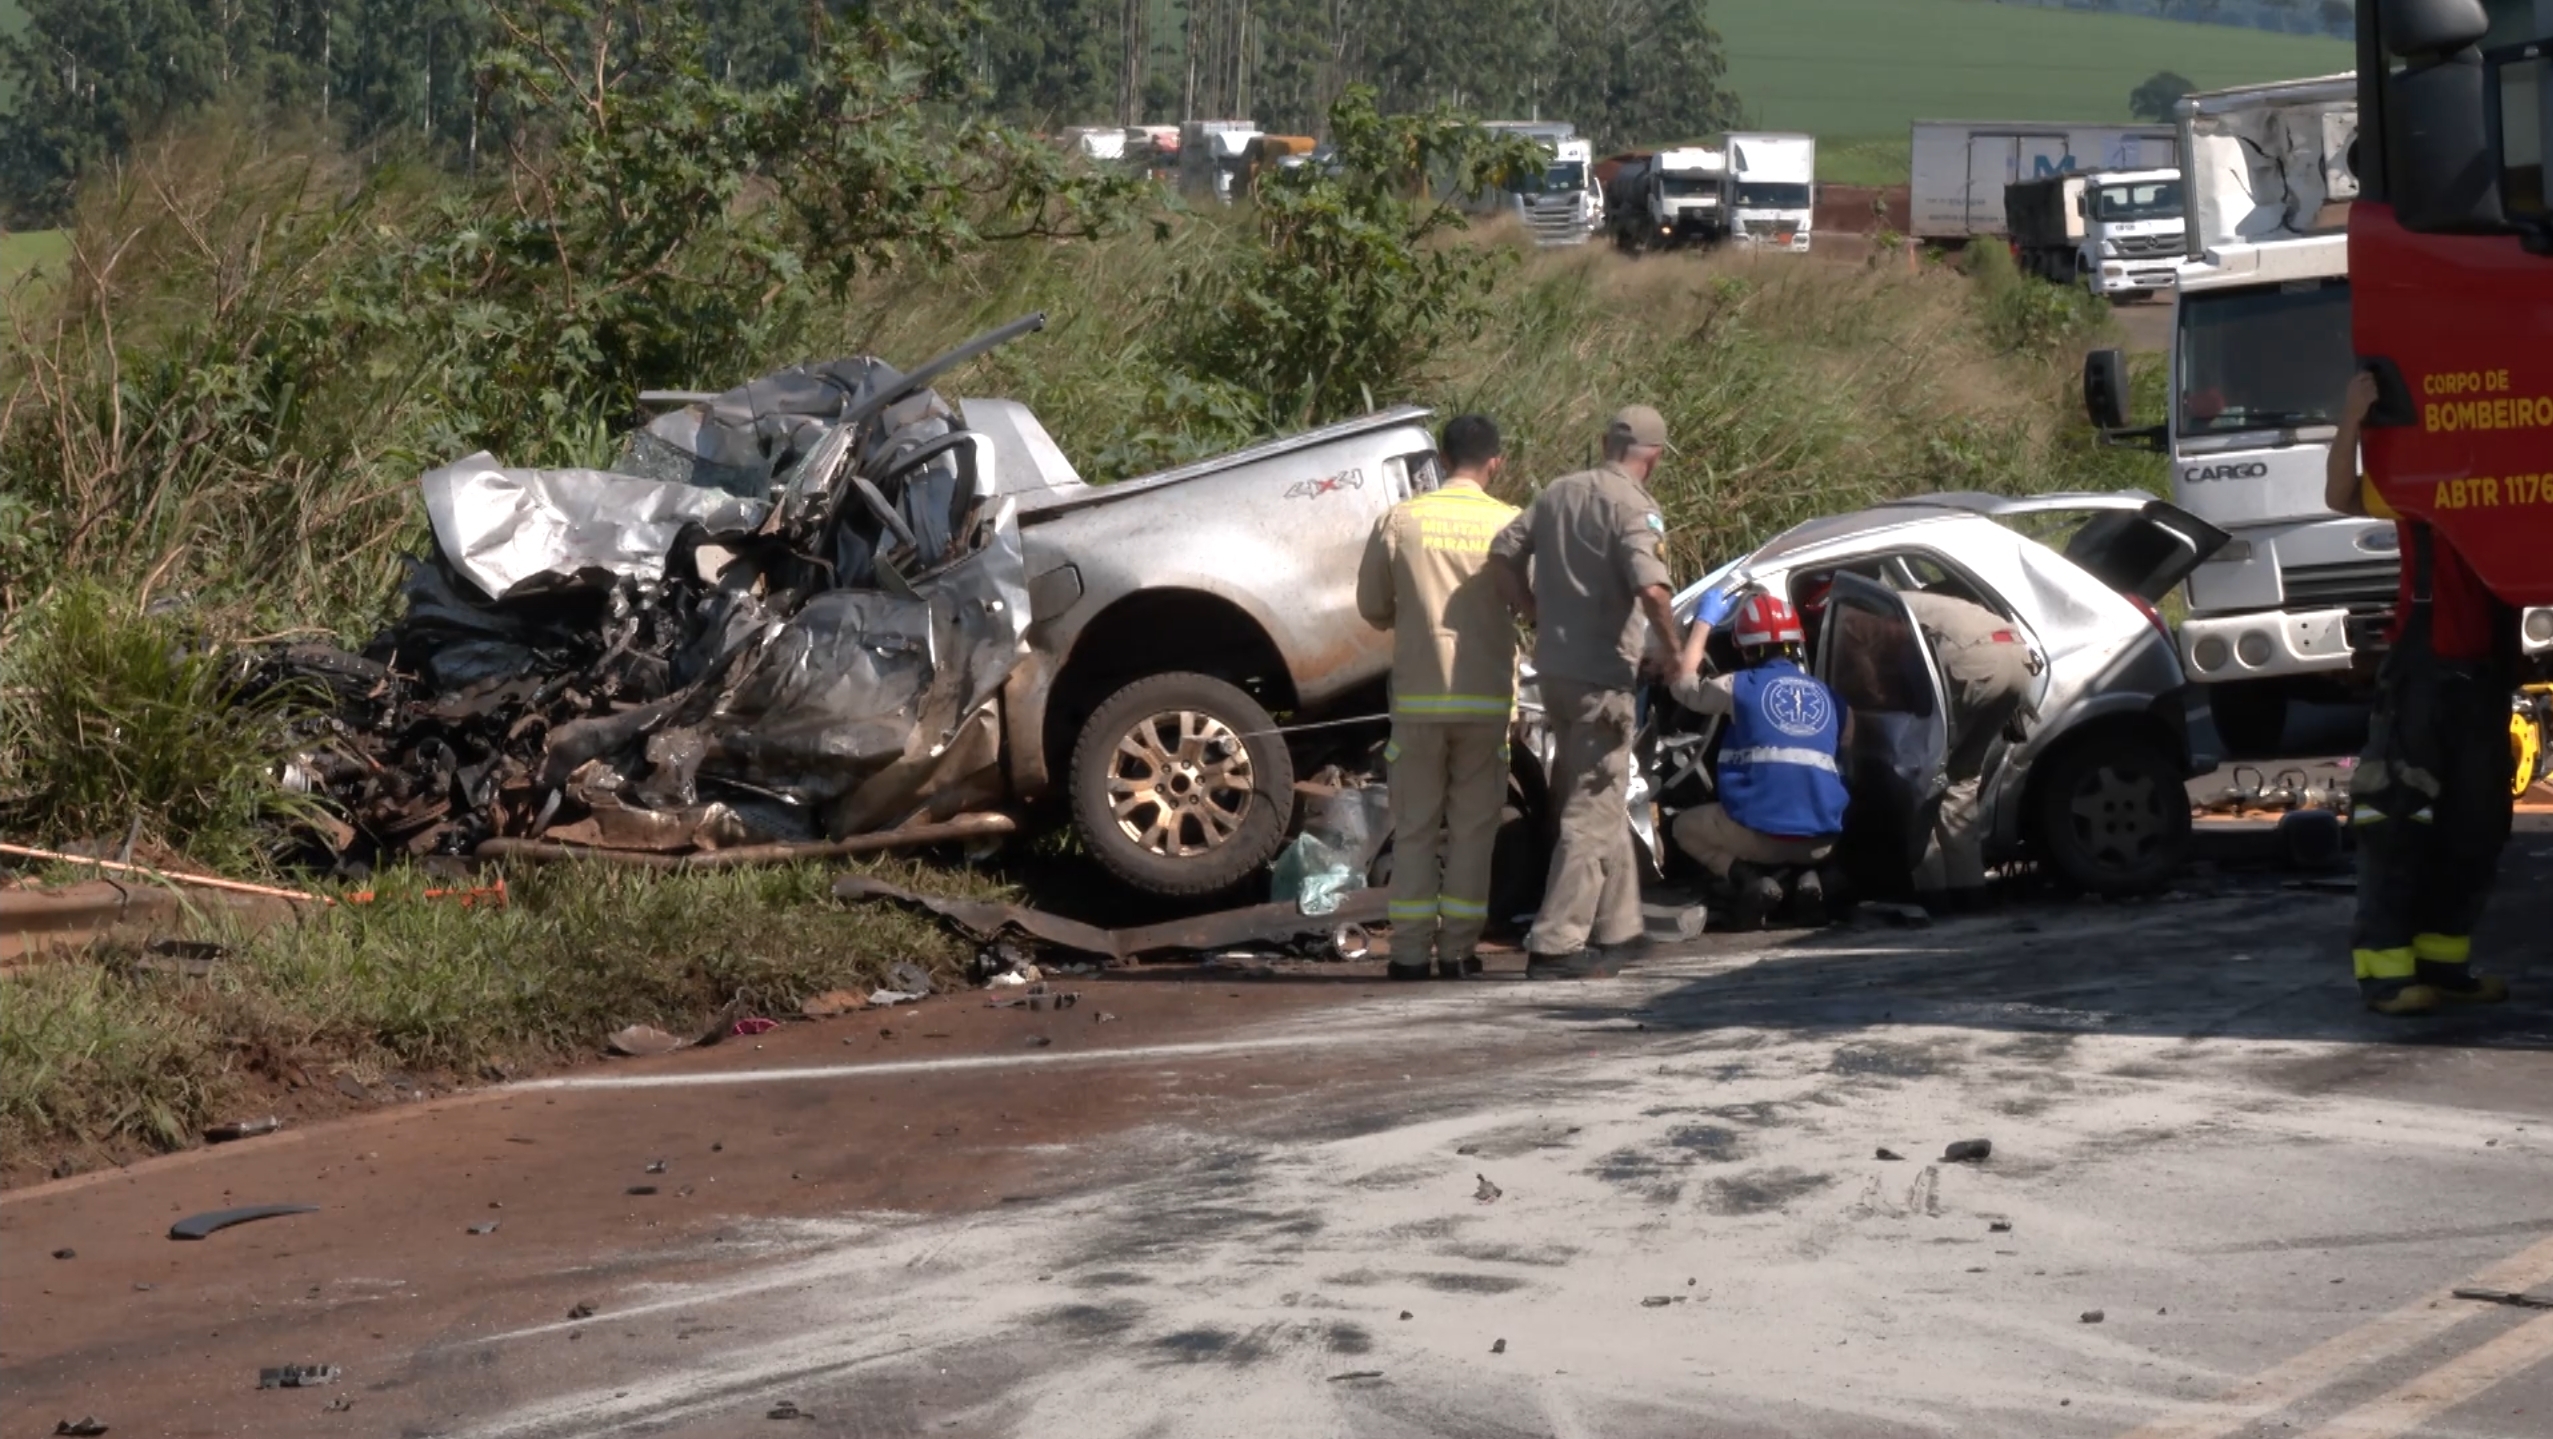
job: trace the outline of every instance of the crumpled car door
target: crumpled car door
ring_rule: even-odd
[[[1904,601],[1893,590],[1862,576],[1844,572],[1836,574],[1815,658],[1815,672],[1850,710],[1853,732],[1844,772],[1850,797],[1841,852],[1858,885],[1884,892],[1902,888],[1919,861],[1945,791],[1949,717],[1947,692],[1936,661]]]

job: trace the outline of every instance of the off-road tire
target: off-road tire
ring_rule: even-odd
[[[1073,822],[1087,848],[1110,873],[1137,889],[1164,897],[1193,898],[1223,894],[1257,875],[1284,845],[1294,806],[1292,755],[1266,709],[1237,686],[1203,674],[1179,672],[1151,676],[1125,685],[1103,702],[1084,725],[1075,743],[1068,777]],[[1123,791],[1112,793],[1111,778],[1137,780],[1116,772],[1130,762],[1120,749],[1152,726],[1151,749],[1170,755],[1176,735],[1159,727],[1184,713],[1210,736],[1232,737],[1246,756],[1247,797],[1208,815],[1194,809],[1176,821],[1142,808],[1129,818],[1159,836],[1153,845],[1128,832],[1116,813]],[[1172,838],[1197,850],[1186,855],[1166,852]],[[1190,755],[1227,768],[1229,761]]]
[[[2165,885],[2186,859],[2191,841],[2190,805],[2179,766],[2153,740],[2137,735],[2111,735],[2065,747],[2041,766],[2032,787],[2030,820],[2036,849],[2059,880],[2087,892],[2114,896],[2149,892]]]

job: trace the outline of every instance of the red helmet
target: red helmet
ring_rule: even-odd
[[[1783,644],[1805,644],[1804,629],[1791,606],[1778,597],[1758,592],[1747,599],[1738,612],[1734,629],[1734,640],[1741,649]]]

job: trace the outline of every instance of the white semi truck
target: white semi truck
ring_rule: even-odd
[[[1911,129],[1909,233],[1917,239],[1959,243],[1980,236],[2008,235],[2004,206],[2007,185],[2077,171],[2165,169],[2179,166],[2177,131],[2168,126],[1968,121],[1917,121]]]
[[[2257,754],[2277,744],[2290,700],[2362,688],[2394,602],[2399,560],[2395,531],[2389,522],[2338,516],[2322,505],[2326,454],[2353,367],[2345,216],[2358,187],[2351,160],[2357,132],[2356,80],[2346,75],[2193,94],[2178,109],[2189,204],[2185,256],[2176,287],[2169,412],[2162,426],[2128,430],[2126,364],[2115,349],[2087,356],[2084,390],[2096,425],[2169,455],[2176,503],[2234,535],[2233,541],[2190,575],[2179,641],[2191,677],[2207,685],[2217,730],[2232,752]]]
[[[1181,127],[1179,147],[1179,187],[1184,194],[1232,204],[1243,187],[1251,142],[1263,132],[1254,122],[1245,120],[1188,121]]]
[[[2023,270],[2056,284],[2079,284],[2104,297],[2140,300],[2173,288],[2186,247],[2183,176],[2177,168],[2114,172],[2086,171],[2008,185],[2005,206],[2010,239]]]
[[[1816,140],[1807,134],[1731,133],[1725,137],[1725,170],[1721,206],[1728,237],[1734,244],[1806,253],[1812,246]]]
[[[1578,135],[1568,122],[1509,121],[1485,123],[1484,129],[1534,139],[1551,157],[1538,180],[1519,180],[1516,188],[1500,192],[1501,207],[1517,216],[1539,246],[1583,244],[1601,221],[1603,203],[1591,175],[1594,159],[1591,141]]]

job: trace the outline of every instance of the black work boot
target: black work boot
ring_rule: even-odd
[[[1482,961],[1477,956],[1468,956],[1458,960],[1440,959],[1436,962],[1435,973],[1439,980],[1465,980],[1479,976],[1483,971]]]
[[[2393,1016],[2425,1014],[2435,1010],[2440,1002],[2439,992],[2425,984],[2409,979],[2360,978],[2359,983],[2367,1008],[2378,1013]]]
[[[2473,974],[2469,963],[2422,960],[2417,962],[2416,986],[2433,990],[2439,1000],[2460,1003],[2494,1004],[2504,1002],[2509,996],[2508,984],[2500,977]]]
[[[1790,890],[1790,913],[1792,922],[1802,928],[1822,928],[1829,922],[1829,915],[1823,880],[1815,867],[1804,867],[1798,871]]]
[[[1591,946],[1565,955],[1530,954],[1526,974],[1528,979],[1538,981],[1561,980],[1608,979],[1620,975],[1621,960]]]
[[[1778,881],[1753,865],[1741,861],[1733,864],[1729,873],[1731,928],[1740,931],[1761,929],[1766,920],[1782,903],[1782,890]]]
[[[1429,964],[1423,960],[1407,963],[1395,960],[1387,963],[1386,978],[1396,981],[1426,981],[1432,976]]]

